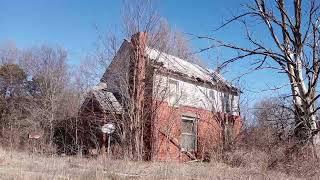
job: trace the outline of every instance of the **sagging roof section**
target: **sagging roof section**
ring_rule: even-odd
[[[187,61],[172,55],[168,54],[165,53],[158,50],[147,47],[145,53],[146,51],[146,55],[149,59],[153,60],[162,65],[162,66],[170,71],[185,75],[189,77],[189,78],[198,79],[203,80],[201,81],[207,82],[214,86],[220,83],[226,86],[234,91],[239,92],[238,88],[234,86],[230,83],[225,80],[220,74],[214,71],[211,71],[200,66],[196,64],[191,63]]]
[[[106,84],[104,83],[99,83],[98,85],[93,87],[89,92],[90,96],[87,98],[95,98],[95,99],[99,104],[99,105],[104,112],[112,112],[119,113],[119,114],[123,112],[123,109],[121,105],[116,98],[112,92],[108,92],[106,88]]]

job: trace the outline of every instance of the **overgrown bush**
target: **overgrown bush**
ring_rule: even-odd
[[[318,160],[314,155],[314,150],[312,144],[307,144],[302,146],[293,141],[293,138],[284,140],[280,140],[275,137],[271,134],[267,135],[268,131],[256,127],[252,127],[247,129],[243,132],[238,140],[234,145],[231,151],[223,153],[221,160],[225,163],[233,167],[239,167],[253,169],[257,169],[261,171],[277,171],[291,175],[301,177],[308,177],[318,173],[319,172],[320,164]]]
[[[271,98],[257,103],[255,107],[254,116],[256,123],[249,126],[244,127],[242,131],[232,145],[231,151],[225,151],[221,150],[213,156],[215,160],[223,162],[233,167],[242,167],[252,169],[258,169],[262,171],[280,171],[280,172],[296,176],[304,177],[311,176],[319,172],[320,164],[316,155],[316,150],[311,143],[300,143],[295,137],[293,132],[294,126],[293,114],[283,107],[288,104],[278,99]]]

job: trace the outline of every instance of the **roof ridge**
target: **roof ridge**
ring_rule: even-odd
[[[207,69],[205,68],[204,68],[197,64],[192,62],[188,61],[187,60],[172,54],[167,53],[159,50],[159,49],[148,47],[150,46],[145,47],[148,48],[148,49],[157,51],[162,54],[168,55],[179,59],[184,61],[190,64],[197,66],[202,69]]]
[[[146,55],[151,59],[156,61],[160,63],[162,63],[163,67],[171,71],[181,73],[186,75],[192,78],[198,79],[198,78],[204,81],[209,82],[213,85],[216,85],[216,82],[220,82],[227,86],[228,87],[237,89],[236,87],[232,85],[232,84],[222,77],[222,75],[215,71],[211,72],[206,68],[200,66],[200,65],[193,63],[181,58],[171,54],[166,53],[154,48],[147,46],[145,52],[146,50]]]

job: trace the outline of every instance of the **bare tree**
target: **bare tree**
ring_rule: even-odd
[[[15,44],[15,43],[10,41],[10,42],[1,43],[0,46],[0,63],[3,64],[10,64],[17,63],[18,57],[18,50]]]
[[[45,129],[46,134],[48,138],[49,146],[53,146],[53,138],[55,125],[60,121],[64,120],[62,105],[64,100],[64,95],[69,79],[66,65],[67,55],[66,51],[59,47],[41,46],[40,48],[36,47],[25,51],[21,63],[28,72],[37,88],[36,91],[38,95],[34,97],[35,102],[39,105],[36,105],[31,108],[41,127]]]
[[[88,76],[89,68],[94,69],[90,63],[80,65],[72,79],[70,76],[70,72],[67,66],[67,53],[62,47],[50,46],[46,45],[24,49],[17,49],[13,43],[0,44],[0,83],[1,87],[0,108],[0,124],[1,130],[0,137],[2,144],[9,144],[12,149],[24,149],[32,146],[32,151],[36,147],[37,151],[47,152],[53,150],[54,146],[58,144],[69,142],[63,145],[64,148],[75,152],[75,148],[81,149],[77,134],[78,122],[78,110],[86,90],[93,83],[90,83],[92,76]],[[40,139],[28,139],[36,136]]]
[[[285,141],[292,135],[291,129],[295,126],[294,119],[294,112],[289,108],[288,107],[292,106],[292,103],[288,102],[286,99],[277,97],[279,98],[274,97],[269,99],[264,99],[255,104],[254,109],[254,113],[255,119],[257,124],[256,125],[258,128],[265,129],[273,134],[271,135],[277,139],[273,140],[278,142]]]
[[[0,117],[1,121],[0,125],[2,129],[1,134],[2,139],[9,144],[11,149],[15,148],[19,141],[19,139],[15,137],[19,136],[25,133],[24,131],[18,131],[19,127],[22,126],[26,127],[30,127],[30,122],[27,121],[25,117],[28,113],[27,108],[24,107],[27,105],[28,99],[26,95],[27,93],[27,81],[25,72],[18,65],[14,64],[4,64],[0,66],[0,84],[1,88],[0,107]]]
[[[317,87],[319,76],[319,68],[320,64],[319,57],[319,35],[320,31],[319,14],[319,2],[314,0],[302,2],[301,0],[293,0],[289,2],[282,0],[269,1],[261,0],[254,0],[252,4],[244,5],[245,11],[241,14],[232,18],[217,29],[218,30],[235,21],[242,23],[250,46],[241,46],[211,37],[205,36],[198,36],[198,38],[212,40],[215,44],[208,48],[201,50],[203,51],[215,47],[222,47],[232,49],[238,51],[239,55],[230,59],[224,61],[219,68],[222,68],[231,63],[241,60],[253,60],[254,70],[265,69],[276,70],[286,75],[288,79],[294,106],[296,128],[296,135],[304,142],[311,140],[313,136],[318,130],[316,123],[316,113],[319,108],[316,103],[317,100],[320,96],[317,91]],[[272,46],[268,46],[266,42],[261,38],[253,37],[248,24],[252,21],[265,28],[269,33],[269,37],[273,42]],[[293,6],[293,9],[288,8]]]
[[[148,36],[148,46],[159,50],[166,53],[171,54],[176,56],[201,65],[204,63],[196,56],[191,49],[189,42],[184,33],[178,31],[170,26],[166,19],[160,16],[158,8],[158,1],[152,0],[124,0],[121,10],[122,21],[120,26],[116,26],[113,30],[109,30],[106,32],[102,31],[96,26],[98,37],[96,44],[96,50],[94,57],[102,67],[103,70],[112,60],[120,46],[124,38],[126,39],[130,39],[132,35],[141,32],[147,32]],[[119,32],[121,33],[119,38]]]

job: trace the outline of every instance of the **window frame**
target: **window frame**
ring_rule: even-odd
[[[179,106],[178,97],[180,88],[179,85],[179,81],[174,79],[170,79],[172,78],[168,79],[168,103],[170,106],[174,106],[175,107]],[[171,91],[171,86],[169,85],[174,84],[176,85],[176,92],[174,95]],[[172,100],[174,97],[174,103]]]
[[[213,89],[209,89],[209,100],[211,100],[211,101],[215,99],[215,93]]]
[[[186,115],[182,115],[181,118],[181,133],[180,142],[181,140],[180,146],[180,150],[183,152],[196,152],[197,150],[198,136],[197,132],[198,132],[197,122],[197,118],[192,116]],[[183,145],[183,136],[193,136],[194,140],[194,148],[190,150],[191,149],[185,149],[185,147]],[[183,127],[183,121],[191,121],[193,126],[193,129],[194,133],[182,132]]]
[[[232,111],[230,99],[230,94],[226,93],[224,93],[223,100],[223,109],[224,107],[223,112],[226,113],[231,113]]]

